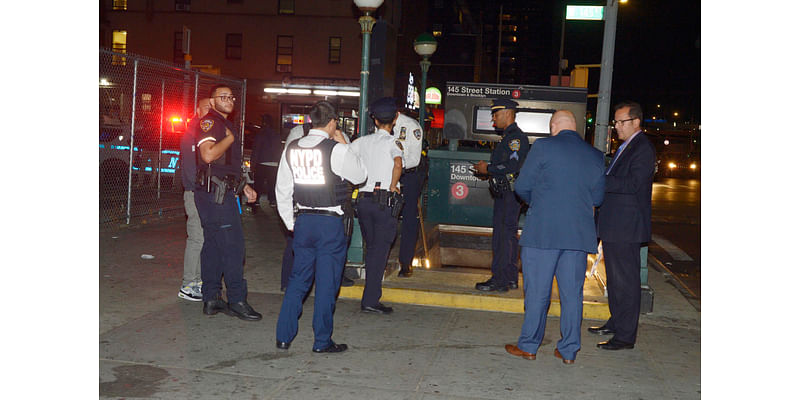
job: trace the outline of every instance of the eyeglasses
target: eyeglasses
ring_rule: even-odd
[[[625,122],[634,120],[637,118],[629,118],[631,119],[619,120],[620,121],[612,120],[611,122],[612,126],[616,126],[617,124],[624,125]]]
[[[236,100],[237,99],[233,96],[222,95],[218,96],[214,96],[212,97],[219,98],[223,101],[228,101],[235,102]]]

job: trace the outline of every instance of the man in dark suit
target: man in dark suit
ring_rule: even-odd
[[[608,350],[633,349],[636,338],[641,298],[640,265],[640,247],[651,239],[651,207],[652,185],[656,157],[654,147],[641,130],[643,114],[639,103],[625,102],[615,106],[613,126],[622,142],[606,172],[605,200],[598,213],[597,232],[602,241],[607,277],[609,306],[611,318],[602,326],[588,328],[589,332],[597,334],[613,334],[612,339],[598,343],[599,348]]]
[[[536,140],[521,170],[515,190],[521,199],[530,205],[520,241],[523,269],[525,300],[525,313],[522,332],[516,345],[508,344],[506,349],[510,354],[533,360],[544,336],[547,314],[551,296],[553,277],[557,278],[561,308],[560,330],[562,335],[553,354],[567,364],[573,364],[580,346],[580,327],[582,319],[583,287],[587,265],[587,253],[595,253],[597,248],[594,220],[594,208],[602,203],[605,183],[603,153],[586,143],[576,131],[576,120],[572,111],[560,110],[553,114],[550,121],[551,137]]]

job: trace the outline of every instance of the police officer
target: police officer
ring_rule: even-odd
[[[195,201],[204,232],[204,242],[201,254],[201,273],[203,284],[202,294],[204,303],[203,313],[212,316],[220,311],[247,321],[257,321],[263,317],[246,302],[247,290],[243,276],[244,252],[245,248],[238,201],[235,193],[242,184],[242,159],[241,144],[234,133],[235,127],[227,118],[233,111],[235,99],[230,88],[222,84],[212,87],[210,98],[211,110],[200,120],[197,138],[198,162],[197,166],[200,188],[195,191]],[[243,190],[250,204],[256,200],[256,193],[249,185],[243,184]],[[227,292],[227,304],[221,297],[222,279],[224,275]]]
[[[403,277],[410,277],[412,273],[411,263],[415,252],[419,225],[418,202],[426,172],[422,170],[421,159],[422,142],[423,132],[418,122],[412,118],[400,113],[393,129],[393,136],[400,141],[403,147],[403,173],[400,179],[402,193],[404,201],[402,212],[401,235],[399,251],[399,260],[401,267],[398,276]]]
[[[359,217],[359,223],[366,247],[365,263],[366,273],[366,281],[361,303],[362,312],[386,314],[393,312],[391,307],[385,306],[379,302],[382,292],[382,279],[391,245],[395,238],[397,227],[397,218],[393,216],[389,203],[390,193],[400,194],[398,183],[402,174],[402,165],[403,147],[402,142],[389,134],[398,117],[398,112],[393,98],[384,97],[370,105],[370,116],[373,120],[377,129],[376,133],[358,138],[351,145],[353,151],[359,155],[367,171],[367,182],[359,191],[356,209]]]
[[[350,149],[340,131],[336,130],[338,117],[335,106],[326,101],[320,101],[311,108],[310,115],[313,127],[306,136],[289,143],[280,161],[276,187],[276,196],[278,211],[288,230],[294,232],[293,246],[294,262],[278,318],[276,330],[276,348],[288,349],[298,330],[298,319],[302,311],[302,302],[312,284],[315,283],[314,313],[313,320],[314,340],[312,351],[316,353],[337,353],[347,350],[347,344],[337,344],[331,340],[335,302],[344,266],[347,249],[347,238],[345,234],[343,203],[350,201],[351,192],[346,180],[356,184],[363,182],[367,177],[359,159]]]
[[[518,272],[517,261],[519,249],[517,236],[519,216],[521,205],[513,190],[513,182],[525,160],[530,147],[527,137],[516,124],[515,119],[518,103],[509,99],[495,99],[492,104],[492,121],[496,129],[501,130],[502,139],[493,150],[489,164],[482,160],[474,166],[477,173],[483,175],[489,175],[490,190],[494,200],[493,214],[492,259],[492,276],[488,281],[475,284],[477,289],[483,291],[495,291],[504,292],[518,287]]]
[[[182,284],[177,297],[192,301],[202,302],[201,259],[201,253],[203,245],[203,231],[199,215],[195,204],[194,195],[196,180],[196,135],[199,128],[199,119],[204,117],[211,107],[209,98],[205,98],[198,101],[195,117],[191,119],[183,136],[180,141],[181,175],[184,191],[184,205],[187,218],[187,237],[184,256],[184,271]]]

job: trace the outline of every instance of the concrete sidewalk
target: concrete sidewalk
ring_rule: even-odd
[[[507,355],[503,346],[517,341],[522,322],[521,314],[396,304],[394,314],[387,316],[361,314],[358,300],[340,299],[337,303],[333,340],[350,345],[347,352],[335,355],[320,355],[311,353],[313,301],[306,302],[299,333],[288,352],[275,349],[275,326],[282,296],[279,290],[280,263],[284,242],[276,217],[244,214],[247,256],[245,272],[250,294],[248,300],[265,317],[259,322],[246,322],[221,314],[209,317],[202,314],[202,304],[176,298],[181,279],[185,226],[182,218],[111,232],[100,232],[100,275],[99,390],[101,398],[234,399],[524,399],[543,397],[581,399],[700,399],[700,314],[656,270],[650,269],[650,284],[655,292],[655,312],[641,317],[638,341],[634,350],[613,352],[599,350],[594,345],[603,338],[583,331],[582,346],[574,366],[566,366],[553,356],[553,348],[560,337],[558,318],[549,318],[544,342],[534,362]],[[154,255],[154,260],[141,259],[142,254]],[[584,320],[584,328],[597,321]]]

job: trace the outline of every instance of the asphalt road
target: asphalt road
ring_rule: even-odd
[[[698,308],[701,292],[701,271],[700,210],[700,179],[691,179],[666,178],[653,183],[652,240],[649,245],[649,253],[657,258],[670,274],[677,280],[676,284],[693,303]]]

